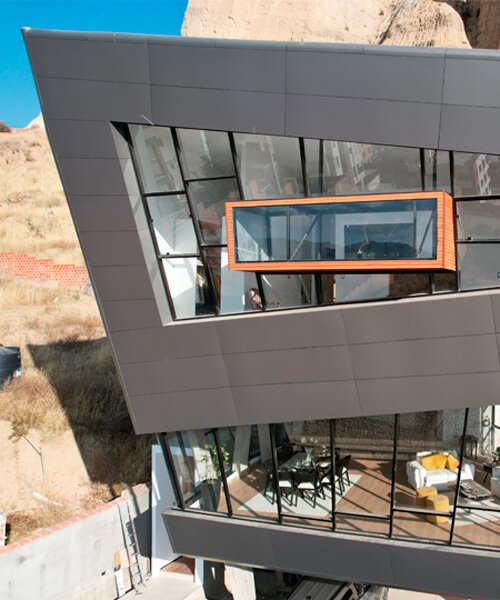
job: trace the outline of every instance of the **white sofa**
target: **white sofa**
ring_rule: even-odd
[[[456,482],[458,475],[458,468],[453,471],[447,468],[427,471],[421,464],[420,461],[423,456],[434,454],[430,451],[416,453],[416,460],[407,462],[406,467],[409,484],[415,489],[422,486],[431,486],[435,487],[437,491],[444,491],[452,484]],[[462,468],[461,481],[472,480],[474,479],[475,468],[473,464],[464,460]],[[455,458],[458,458],[456,451],[438,451],[442,454],[448,454],[451,452]]]

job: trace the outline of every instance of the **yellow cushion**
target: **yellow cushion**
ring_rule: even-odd
[[[435,453],[434,455],[435,463],[435,468],[438,469],[444,469],[447,461],[448,456],[444,454],[439,453]]]
[[[429,454],[431,455],[427,455],[420,458],[420,462],[423,467],[427,470],[434,470],[436,469],[435,465],[435,461],[434,454]]]
[[[459,464],[460,464],[458,459],[452,454],[450,453],[447,458],[446,463],[446,467],[450,470],[454,471],[458,468]]]
[[[447,455],[442,454],[437,452],[431,454],[420,458],[421,465],[427,470],[430,471],[438,469],[444,469],[446,464],[447,459]]]

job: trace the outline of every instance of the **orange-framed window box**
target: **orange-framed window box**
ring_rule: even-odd
[[[239,271],[270,272],[375,272],[429,270],[456,270],[456,257],[454,233],[453,201],[450,195],[443,191],[409,193],[252,201],[226,202],[226,221],[229,269]]]

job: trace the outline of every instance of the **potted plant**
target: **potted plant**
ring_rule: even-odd
[[[202,508],[209,511],[217,511],[220,499],[221,485],[221,475],[216,447],[214,443],[206,443],[202,451],[203,455],[201,460],[202,466],[200,476],[201,480],[200,485]],[[225,469],[229,462],[229,454],[224,443],[221,443],[221,456]]]

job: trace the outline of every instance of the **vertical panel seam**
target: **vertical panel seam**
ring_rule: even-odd
[[[442,85],[441,96],[440,108],[439,119],[438,130],[437,149],[440,149],[441,139],[442,116],[443,112],[444,93],[445,87],[446,70],[447,58],[447,51],[445,48],[445,53],[443,61]]]
[[[360,396],[357,384],[357,378],[355,374],[354,366],[349,340],[347,334],[347,330],[345,320],[345,316],[342,310],[341,315],[344,331],[344,335],[346,342],[346,346],[350,362],[352,374],[352,381],[354,385],[358,402],[358,406],[360,411],[360,415],[363,415],[364,413],[362,405],[361,406]]]

